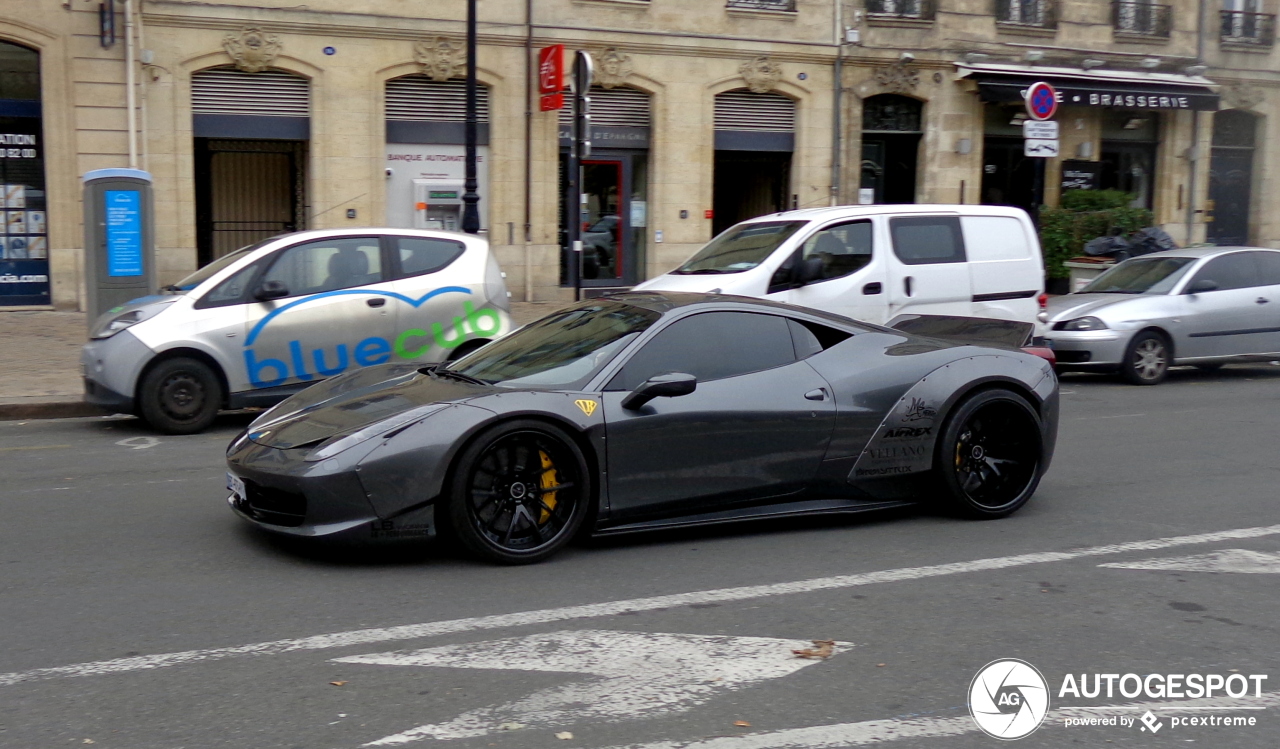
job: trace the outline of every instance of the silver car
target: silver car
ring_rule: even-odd
[[[511,330],[508,295],[503,276],[484,238],[450,232],[367,228],[302,232],[274,237],[224,256],[154,296],[140,298],[106,313],[96,322],[82,353],[87,401],[115,411],[138,414],[159,431],[190,434],[208,427],[220,409],[271,405],[317,381],[354,368],[405,360],[431,362],[457,358]]]
[[[1280,357],[1280,250],[1239,247],[1216,247],[1165,251],[1128,259],[1105,272],[1078,292],[1051,299],[1042,318],[1049,328],[1046,336],[1055,353],[1060,370],[1118,371],[1133,384],[1152,385],[1163,380],[1170,365],[1188,364],[1211,370],[1231,361]]]

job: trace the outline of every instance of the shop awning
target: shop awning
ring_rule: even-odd
[[[1219,95],[1211,88],[1213,82],[1200,76],[1124,71],[1082,71],[1068,68],[1003,65],[973,65],[957,64],[961,78],[977,81],[980,100],[991,102],[1022,102],[1028,86],[1038,81],[1048,82],[1058,90],[1060,105],[1112,109],[1215,111],[1219,108]]]

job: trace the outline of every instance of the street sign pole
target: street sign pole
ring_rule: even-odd
[[[1041,81],[1028,86],[1025,96],[1026,110],[1031,119],[1024,123],[1024,156],[1034,159],[1032,218],[1038,227],[1041,208],[1044,202],[1046,159],[1058,156],[1058,123],[1051,120],[1058,108],[1058,95],[1055,88],[1049,83]]]
[[[462,199],[464,204],[461,225],[462,232],[478,235],[481,225],[478,208],[477,147],[477,91],[476,68],[476,0],[468,0],[466,26],[466,85],[465,94],[465,155],[464,192]]]
[[[571,82],[573,98],[571,140],[567,171],[568,181],[568,193],[566,197],[566,217],[567,239],[570,250],[568,261],[569,280],[574,290],[574,301],[581,299],[582,241],[581,237],[582,227],[582,160],[590,155],[590,101],[589,92],[593,76],[593,64],[589,54],[580,50],[575,53]]]

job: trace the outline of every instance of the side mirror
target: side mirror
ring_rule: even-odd
[[[796,278],[796,287],[803,286],[823,278],[824,270],[822,259],[818,257],[810,257],[801,261],[797,269]]]
[[[260,301],[267,301],[282,298],[288,296],[290,292],[284,284],[279,281],[269,280],[263,283],[254,293],[254,298]]]
[[[641,408],[651,400],[658,397],[676,397],[690,394],[696,391],[697,380],[695,376],[684,373],[671,373],[654,376],[637,387],[623,399],[621,406],[628,410],[637,410]]]
[[[1195,294],[1214,291],[1219,289],[1219,284],[1209,279],[1200,279],[1193,282],[1187,289],[1186,294]]]

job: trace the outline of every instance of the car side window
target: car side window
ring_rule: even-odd
[[[802,250],[804,260],[816,257],[821,259],[823,272],[820,280],[834,279],[856,272],[869,264],[872,258],[873,231],[871,222],[864,220],[829,226],[819,231],[805,241]]]
[[[200,309],[242,303],[248,300],[248,286],[261,266],[260,262],[251,263],[223,281],[199,300],[195,306]]]
[[[409,277],[438,272],[446,267],[463,254],[465,247],[463,243],[452,240],[424,237],[395,237],[396,253],[400,267],[400,277]]]
[[[773,315],[738,312],[707,312],[681,319],[666,327],[634,354],[624,367],[611,381],[607,389],[629,391],[656,375],[677,372],[692,374],[701,382],[727,378],[786,365],[797,360],[786,318]]]
[[[1258,251],[1249,254],[1254,255],[1259,271],[1260,284],[1269,286],[1276,285],[1280,286],[1280,252],[1268,251]]]
[[[1208,280],[1216,283],[1219,291],[1253,287],[1261,284],[1257,267],[1252,256],[1255,253],[1239,252],[1213,258],[1199,270],[1186,288],[1190,288],[1199,281]]]
[[[284,285],[290,296],[306,295],[376,283],[383,281],[380,243],[378,237],[340,237],[296,245],[280,252],[262,278],[262,282],[276,281]]]
[[[967,261],[959,217],[951,216],[921,216],[917,217],[895,217],[890,219],[890,231],[895,255],[906,265],[959,263]]]

